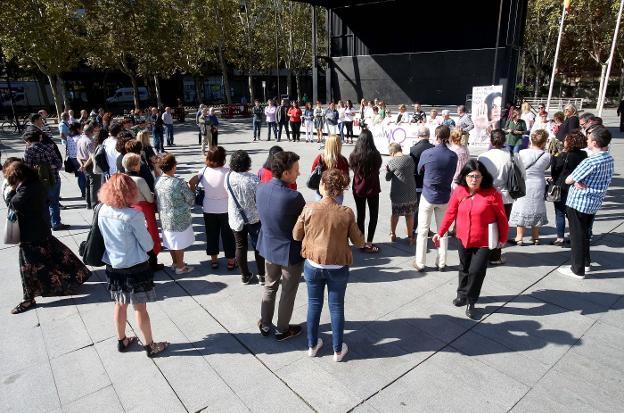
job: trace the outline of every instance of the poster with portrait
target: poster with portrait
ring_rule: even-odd
[[[469,144],[476,147],[485,147],[489,146],[489,135],[492,130],[500,127],[503,85],[492,85],[490,86],[475,86],[472,90],[472,111],[471,116],[475,127],[470,131]]]

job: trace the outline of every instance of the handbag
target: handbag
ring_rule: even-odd
[[[79,247],[79,253],[82,258],[84,263],[94,267],[98,267],[106,265],[102,260],[105,250],[104,240],[98,225],[98,216],[102,205],[101,203],[94,208],[92,223],[86,240],[81,243]]]
[[[306,184],[307,187],[313,190],[318,190],[320,185],[321,176],[323,171],[323,163],[322,158],[321,158],[315,169],[310,176],[307,181]]]
[[[239,202],[234,193],[230,184],[230,176],[231,172],[229,172],[226,178],[226,182],[228,189],[237,209],[240,214],[246,228],[247,228],[252,244],[253,248],[256,249],[259,233],[261,227],[260,222],[250,224],[248,218]]]
[[[9,208],[5,222],[4,235],[4,244],[19,244],[21,239],[17,213],[13,210]]]
[[[526,195],[526,186],[524,178],[521,170],[517,164],[512,154],[511,159],[510,169],[508,173],[506,186],[511,197],[511,198],[516,199],[520,198]]]
[[[549,202],[559,202],[561,199],[562,185],[562,181],[563,171],[565,170],[568,160],[569,155],[566,153],[566,158],[564,162],[562,170],[560,175],[556,182],[552,181],[548,182],[546,186],[545,192],[544,199]]]
[[[66,158],[64,161],[64,168],[65,172],[70,173],[75,173],[76,171],[74,163],[73,163],[71,158]]]
[[[201,180],[199,180],[195,190],[195,205],[198,206],[202,206],[203,208],[203,203],[205,196],[205,192],[204,188],[200,186],[200,184]],[[207,167],[206,166],[202,172],[201,176],[203,176]]]

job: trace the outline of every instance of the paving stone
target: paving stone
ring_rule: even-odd
[[[108,386],[106,387],[86,396],[67,405],[62,406],[65,413],[82,413],[91,411],[101,413],[123,413],[124,411],[112,386]]]
[[[50,365],[46,361],[27,368],[7,374],[2,371],[0,379],[0,410],[7,413],[12,412],[20,413],[25,412],[42,412],[52,410],[60,407],[60,403]]]
[[[41,325],[48,350],[49,357],[53,359],[67,353],[93,344],[93,342],[89,336],[80,315],[77,312],[62,318],[54,319],[48,322],[41,321]]]
[[[82,348],[82,349],[65,354],[55,359],[51,360],[52,369],[55,379],[57,390],[62,404],[65,405],[110,385],[111,383],[97,354],[93,346]]]

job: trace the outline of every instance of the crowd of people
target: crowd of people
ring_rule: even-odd
[[[564,275],[583,279],[591,269],[589,245],[593,220],[603,200],[615,168],[609,149],[611,135],[598,118],[586,113],[579,119],[573,107],[567,107],[561,123],[552,125],[539,109],[540,124],[518,108],[510,107],[499,128],[490,130],[490,149],[471,160],[465,135],[472,122],[463,107],[458,108],[459,121],[450,123],[447,113],[437,122],[437,113],[425,114],[418,105],[409,120],[403,105],[395,122],[419,122],[417,142],[405,153],[398,143],[389,144],[390,159],[384,164],[368,126],[389,113],[384,103],[361,101],[362,130],[348,158],[342,154],[342,144],[353,142],[353,103],[299,108],[299,103],[275,105],[271,100],[265,109],[256,100],[252,120],[253,140],[260,140],[263,119],[279,143],[284,130],[288,140],[300,141],[300,122],[304,122],[307,142],[328,132],[322,151],[314,160],[310,173],[318,177],[314,202],[307,203],[297,188],[300,156],[277,145],[270,148],[266,162],[254,173],[249,153],[241,149],[229,154],[217,142],[217,119],[210,107],[200,107],[196,117],[205,165],[187,181],[177,175],[177,158],[165,151],[161,126],[169,124],[168,110],[150,109],[151,121],[137,112],[121,121],[112,120],[103,112],[72,123],[69,112],[62,115],[59,129],[66,156],[62,156],[41,113],[34,114],[24,137],[26,147],[23,157],[6,159],[4,193],[10,215],[17,219],[21,233],[19,260],[24,299],[11,311],[16,314],[36,306],[35,296],[70,294],[90,277],[90,270],[49,231],[68,228],[60,218],[60,169],[74,173],[87,207],[94,210],[94,227],[103,239],[104,251],[102,256],[114,309],[119,351],[126,351],[138,338],[125,336],[127,306],[132,303],[147,355],[152,358],[166,349],[169,343],[154,341],[146,304],[156,299],[153,273],[164,268],[157,258],[163,247],[169,251],[176,275],[195,271],[184,259],[185,250],[195,242],[191,212],[194,204],[202,208],[206,237],[206,251],[212,269],[218,269],[220,251],[224,253],[227,271],[239,270],[243,284],[263,284],[258,332],[281,341],[301,334],[302,326],[290,323],[301,274],[308,289],[307,339],[309,356],[315,356],[324,343],[317,335],[325,287],[328,291],[334,361],[342,361],[349,350],[343,341],[345,293],[353,260],[351,243],[364,253],[377,254],[381,248],[373,243],[378,220],[382,171],[390,185],[390,242],[398,242],[397,229],[400,217],[405,217],[407,240],[415,249],[414,269],[418,272],[428,271],[426,260],[429,238],[437,248],[436,271],[446,271],[449,234],[458,240],[459,276],[455,306],[466,306],[466,316],[476,318],[476,306],[488,266],[505,264],[501,251],[508,241],[509,226],[517,227],[513,244],[525,246],[525,228],[531,228],[530,244],[540,245],[540,228],[548,223],[545,192],[551,195],[556,216],[557,237],[552,244],[566,246],[565,223],[568,219],[572,266],[559,268]],[[355,202],[356,212],[341,204],[349,187]],[[247,256],[250,243],[255,255],[255,271],[251,271]],[[277,295],[281,286],[277,322],[273,324]],[[174,145],[173,132],[167,132],[167,146]],[[523,149],[526,133],[531,144]],[[430,231],[433,216],[437,232]]]

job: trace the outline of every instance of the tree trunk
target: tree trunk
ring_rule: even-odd
[[[198,106],[203,102],[203,87],[200,88],[200,80],[198,76],[194,77],[195,90],[196,94],[196,102]]]
[[[535,72],[534,91],[534,98],[536,98],[539,96],[540,86],[540,79],[539,70],[536,70]]]
[[[139,93],[138,84],[136,76],[132,74],[128,74],[131,80],[133,91],[134,108],[139,110],[140,106],[140,98]]]
[[[38,76],[38,81],[40,96],[40,100],[37,104],[37,105],[41,105],[47,107],[45,108],[49,108],[50,104],[49,96],[47,92],[45,79],[40,76]]]
[[[70,104],[70,102],[68,101],[66,92],[64,82],[60,75],[59,74],[56,78],[56,83],[59,91],[60,97],[61,98],[63,103],[64,111],[71,109]]]
[[[602,68],[601,73],[599,88],[596,104],[596,107],[599,107],[603,99],[602,93],[604,85],[604,80],[606,73],[606,64],[601,64]]]
[[[47,77],[50,85],[55,107],[57,114],[58,119],[60,120],[60,117],[62,112],[61,107],[61,103],[56,86],[56,82],[53,75],[46,74]]]
[[[295,71],[295,75],[296,91],[297,101],[301,101],[302,97],[301,86],[300,80],[300,76],[299,71]]]
[[[226,103],[231,104],[232,102],[231,90],[229,81],[229,77],[227,65],[224,58],[223,48],[220,40],[218,46],[218,58],[220,66],[222,71],[224,92],[226,100]]]
[[[161,95],[159,79],[155,74],[154,77],[154,82],[156,95],[157,105],[159,108],[163,106],[162,100],[161,99]]]
[[[287,70],[287,78],[286,82],[287,86],[287,92],[286,92],[290,99],[293,96],[291,88],[292,82],[292,71],[289,67]]]
[[[619,97],[618,101],[622,101],[620,100],[624,99],[624,64],[623,64],[621,69],[620,80],[618,97]]]
[[[254,101],[254,94],[253,81],[253,77],[250,73],[248,76],[248,86],[250,97],[249,103]]]

